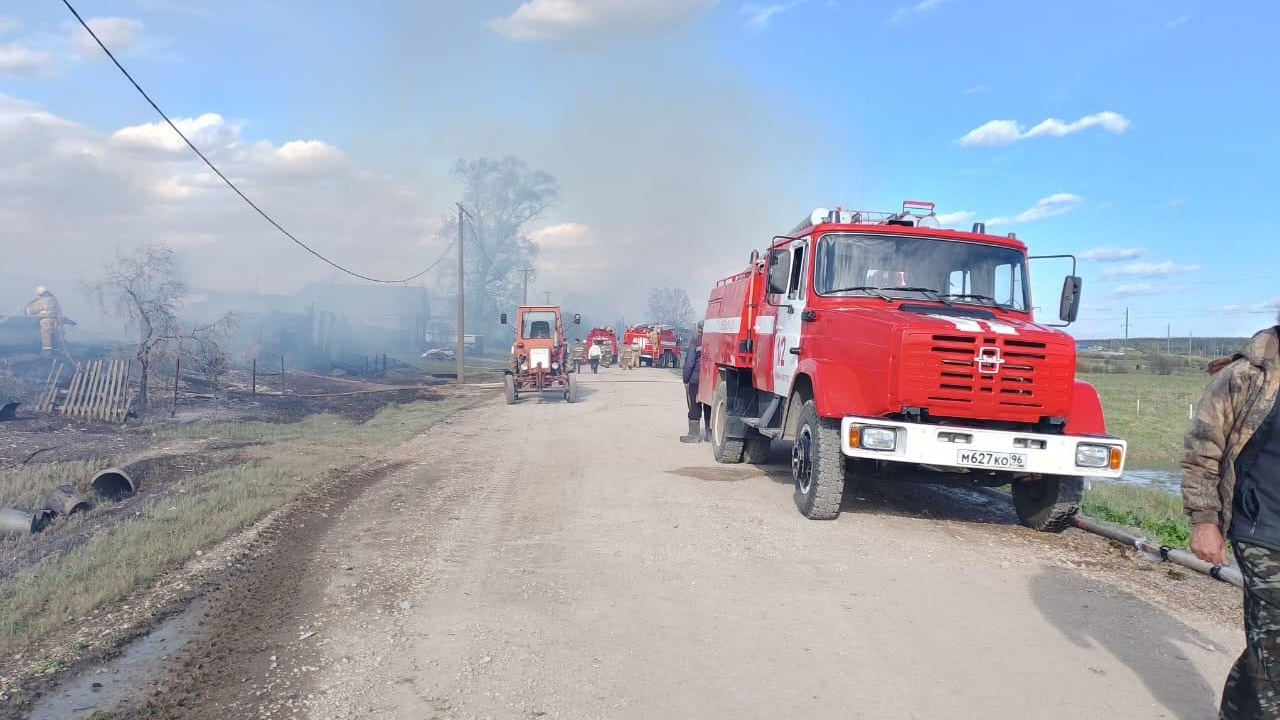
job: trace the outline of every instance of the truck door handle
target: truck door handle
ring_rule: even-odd
[[[793,347],[789,349],[790,354],[798,356],[801,354],[801,349],[798,345],[797,347]]]

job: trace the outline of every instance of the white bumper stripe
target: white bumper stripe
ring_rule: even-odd
[[[842,451],[846,456],[943,467],[958,468],[959,451],[978,451],[1021,454],[1026,456],[1026,467],[1018,471],[1036,474],[1071,475],[1105,478],[1119,478],[1123,471],[1106,468],[1082,468],[1075,465],[1076,445],[1083,443],[1123,447],[1127,459],[1127,443],[1120,439],[998,431],[972,428],[888,421],[874,418],[845,417],[841,424]],[[851,447],[849,443],[849,427],[854,424],[896,429],[897,447],[895,451],[877,451]],[[939,438],[939,433],[958,433],[971,436],[970,443],[949,442]],[[1040,442],[1044,443],[1044,448],[1026,447]]]

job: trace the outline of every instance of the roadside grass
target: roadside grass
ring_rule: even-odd
[[[422,431],[459,410],[477,403],[479,398],[452,398],[385,408],[367,422],[359,425],[331,416],[314,416],[294,425],[247,422],[188,426],[167,431],[181,437],[270,440],[259,456],[235,467],[226,467],[182,479],[181,493],[145,503],[135,516],[97,535],[88,543],[0,582],[0,655],[12,655],[28,647],[42,635],[105,604],[121,600],[192,556],[195,552],[221,540],[273,510],[297,498],[321,482]]]
[[[1105,522],[1137,529],[1151,539],[1167,546],[1186,549],[1190,536],[1190,522],[1183,510],[1180,496],[1162,489],[1094,482],[1084,495],[1080,510],[1087,516]]]
[[[82,482],[109,465],[105,460],[78,461],[42,463],[23,465],[0,472],[0,507],[43,508],[49,492],[59,485],[70,484],[83,491]]]
[[[1189,408],[1197,403],[1209,380],[1209,375],[1201,373],[1196,375],[1115,374],[1084,374],[1079,377],[1094,385],[1101,395],[1109,432],[1128,441],[1129,451],[1126,466],[1132,469],[1174,469],[1181,457],[1183,437],[1188,425]]]

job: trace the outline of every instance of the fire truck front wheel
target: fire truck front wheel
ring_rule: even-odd
[[[726,429],[728,416],[727,385],[722,381],[717,384],[713,396],[711,410],[711,440],[714,459],[719,463],[730,464],[737,464],[743,461],[745,446],[745,441],[741,438],[734,438],[726,436]]]
[[[515,404],[518,398],[518,395],[515,388],[515,384],[513,376],[509,374],[505,376],[504,383],[504,391],[506,402],[509,406]]]
[[[1083,490],[1083,481],[1081,477],[1061,476],[1044,476],[1035,480],[1014,481],[1011,486],[1014,508],[1021,524],[1037,531],[1059,533],[1071,526],[1081,501]]]
[[[817,414],[815,401],[809,400],[803,404],[793,444],[792,457],[792,472],[795,483],[794,499],[798,508],[808,519],[829,520],[839,517],[845,479],[845,466],[841,446],[839,421],[821,417]]]

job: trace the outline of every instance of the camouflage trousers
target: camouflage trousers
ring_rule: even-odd
[[[1280,552],[1257,546],[1235,542],[1234,549],[1245,583],[1244,614],[1247,646],[1231,670],[1224,689],[1219,720],[1280,720]]]

